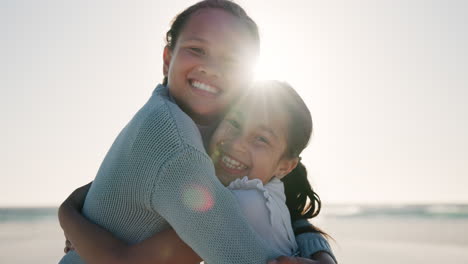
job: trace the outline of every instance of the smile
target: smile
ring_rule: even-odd
[[[221,91],[217,88],[202,82],[196,80],[192,80],[190,83],[192,87],[196,88],[197,89],[214,95],[218,95],[220,92]]]
[[[225,155],[223,155],[221,159],[222,164],[226,167],[230,169],[237,170],[243,170],[247,169],[247,166],[242,163],[241,162],[230,157]]]

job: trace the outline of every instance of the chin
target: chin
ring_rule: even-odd
[[[238,178],[228,177],[220,177],[218,176],[221,183],[226,187],[233,181]]]

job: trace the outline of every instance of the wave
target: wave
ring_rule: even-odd
[[[427,204],[425,205],[328,205],[324,207],[323,214],[328,217],[364,217],[368,218],[377,217],[383,217],[428,218],[457,218],[468,219],[468,204]]]
[[[415,205],[335,205],[325,204],[320,214],[326,217],[347,218],[432,218],[468,219],[468,204],[437,204]],[[0,208],[0,223],[9,222],[28,222],[44,220],[57,220],[57,208]]]
[[[57,218],[57,208],[0,208],[0,223],[5,222],[26,222],[42,220],[48,220]]]

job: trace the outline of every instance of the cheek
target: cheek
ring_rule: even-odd
[[[266,148],[262,147],[258,147],[253,150],[254,156],[255,157],[257,157],[257,161],[259,165],[260,165],[266,169],[269,168],[273,168],[278,164],[280,159],[280,155],[273,150]]]
[[[251,157],[252,157],[254,165],[258,170],[265,170],[269,167],[269,158],[270,154],[264,151],[263,149],[259,148],[250,148]]]
[[[254,168],[251,172],[250,177],[252,178],[256,178],[260,179],[263,183],[267,183],[271,178],[273,176],[275,167],[274,167],[272,162],[265,156],[262,158],[258,158],[264,153],[260,153],[256,152],[258,153],[252,153],[252,157],[256,157],[253,162],[255,164]]]
[[[186,70],[191,68],[192,67],[197,64],[197,59],[186,52],[182,51],[179,51],[176,55],[171,62],[171,70],[174,72],[178,72]]]
[[[242,89],[248,86],[246,85],[234,84],[230,83],[230,85],[229,89],[223,96],[219,102],[221,106],[221,107],[225,108],[233,106],[239,99],[243,95],[246,90],[247,89]]]
[[[216,150],[221,143],[221,142],[225,141],[225,136],[227,132],[223,127],[219,127],[214,133],[210,141],[209,152],[212,153]]]
[[[249,85],[253,82],[253,74],[247,71],[239,70],[229,70],[224,73],[225,79],[228,85],[230,85],[232,90],[236,89],[239,94]]]
[[[227,82],[228,81],[233,93],[241,94],[244,90],[245,91],[248,86],[254,80],[243,75],[237,75],[233,74],[235,75],[229,75],[229,78],[227,78]]]

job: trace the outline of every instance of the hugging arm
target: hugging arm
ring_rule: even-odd
[[[157,167],[150,163],[143,163],[141,169],[146,173],[159,176],[154,178],[153,188],[148,203],[154,212],[162,216],[174,229],[177,234],[202,258],[208,263],[264,263],[279,255],[261,241],[247,223],[233,195],[219,181],[214,174],[214,169],[210,159],[204,152],[188,149],[168,158],[166,163],[161,167]],[[121,241],[102,228],[89,222],[76,209],[76,203],[67,199],[70,204],[64,203],[60,210],[60,219],[67,238],[71,240],[78,254],[90,263],[148,263],[150,259],[146,254],[152,254],[156,251],[160,252],[161,259],[155,261],[151,259],[150,263],[160,263],[167,254],[167,239],[160,239],[163,234],[159,233],[150,239],[134,246],[130,246]],[[182,253],[172,249],[174,253],[173,257],[183,257]],[[177,249],[179,245],[177,241],[172,247]],[[135,158],[140,160],[139,153],[135,153]],[[183,260],[171,263],[188,263]]]
[[[221,184],[214,174],[214,169],[210,158],[204,153],[188,147],[183,151],[177,153],[164,165],[159,174],[161,176],[156,183],[151,202],[155,211],[165,218],[183,240],[208,263],[265,263],[270,259],[278,256],[278,253],[264,243],[255,233],[246,220],[233,194]]]
[[[83,259],[88,263],[97,263],[101,264],[110,263],[114,264],[125,263],[145,264],[148,263],[168,264],[177,263],[199,263],[201,260],[195,252],[179,238],[173,229],[169,229],[161,232],[135,245],[130,245],[124,242],[105,229],[85,218],[80,212],[85,197],[90,185],[89,184],[75,190],[62,204],[59,209],[59,217],[60,223],[67,237],[72,243],[74,248]]]
[[[336,263],[332,257],[328,254],[324,252],[319,252],[315,254],[314,254],[311,259],[298,257],[286,257],[284,256],[280,257],[273,261],[271,261],[267,264],[336,264]]]
[[[311,263],[329,264],[333,264],[337,263],[337,261],[330,246],[328,242],[323,235],[317,232],[310,231],[315,229],[310,227],[313,225],[305,219],[298,219],[292,223],[295,233],[297,233],[296,238],[300,253],[300,257],[307,258],[317,261]],[[285,264],[289,262],[284,262]]]
[[[175,263],[198,263],[202,260],[191,248],[180,239],[173,229],[169,229],[161,232],[137,244],[130,245],[119,239],[111,233],[98,225],[93,223],[81,214],[81,208],[90,185],[88,184],[75,190],[62,204],[59,209],[59,217],[60,223],[67,236],[73,243],[74,248],[87,263],[111,263],[115,264],[124,263],[135,263],[139,264],[152,263],[168,264]],[[331,256],[323,251],[313,253],[311,257],[314,261],[306,259],[287,257],[282,257],[278,259],[278,264],[298,263],[325,264],[333,264],[335,263]],[[310,244],[317,241],[320,237],[315,236],[307,240],[301,239],[303,244]]]

